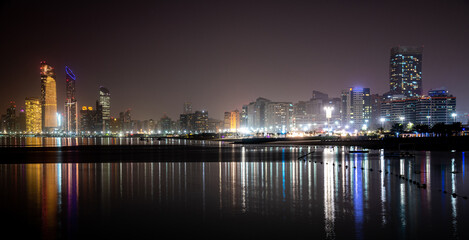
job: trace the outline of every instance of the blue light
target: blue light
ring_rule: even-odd
[[[74,80],[76,80],[76,78],[71,69],[66,66],[65,69],[68,76],[69,76]]]

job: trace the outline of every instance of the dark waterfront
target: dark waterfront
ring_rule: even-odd
[[[368,153],[349,153],[350,147],[317,146],[236,145],[221,142],[176,140],[172,139],[143,141],[136,139],[80,139],[0,138],[1,147],[0,182],[0,211],[2,218],[1,228],[3,235],[18,238],[68,239],[119,238],[132,239],[169,237],[174,238],[263,238],[368,239],[469,239],[469,199],[469,181],[464,152],[415,151],[415,157],[401,158],[387,157],[383,150],[372,150]],[[299,155],[315,151],[305,159],[298,160]],[[425,190],[416,184],[426,184]],[[406,180],[395,175],[403,175]]]

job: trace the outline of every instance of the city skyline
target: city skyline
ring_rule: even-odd
[[[46,6],[36,6],[44,13],[59,12],[48,17],[51,24],[46,35],[41,35],[36,20],[36,9],[27,10],[20,4],[7,4],[1,27],[9,37],[1,40],[3,52],[1,78],[8,79],[0,92],[0,109],[6,109],[11,99],[21,106],[26,97],[40,96],[37,71],[37,62],[44,60],[61,71],[56,71],[58,111],[63,112],[61,104],[65,102],[65,72],[61,70],[68,65],[77,76],[76,90],[79,107],[93,105],[98,96],[96,89],[105,85],[113,95],[111,116],[117,117],[120,112],[131,107],[134,119],[160,119],[164,114],[177,120],[184,102],[191,102],[194,110],[207,110],[213,118],[222,119],[224,112],[238,109],[259,97],[281,102],[295,102],[311,98],[311,90],[318,90],[338,98],[342,90],[351,87],[368,87],[373,94],[389,92],[389,68],[390,48],[401,45],[424,46],[422,74],[423,92],[445,86],[458,100],[458,112],[468,112],[469,98],[465,92],[469,74],[467,57],[469,50],[464,43],[469,41],[468,26],[468,4],[464,2],[423,1],[407,3],[408,8],[400,8],[390,3],[371,4],[364,2],[340,4],[348,7],[332,13],[332,8],[339,3],[304,3],[290,4],[274,2],[233,5],[229,2],[206,4],[199,3],[136,5],[130,7],[127,15],[122,15],[126,6],[115,4],[104,17],[98,16],[105,6],[98,4],[88,11],[89,2],[79,6],[71,5],[64,12],[65,5],[52,2]],[[392,13],[401,16],[414,14],[412,29],[397,27],[409,19],[386,20]],[[23,47],[21,39],[26,34],[33,34],[28,47]],[[25,33],[16,32],[14,27],[24,27]],[[108,28],[111,20],[122,24]],[[341,16],[340,20],[333,21],[334,16]],[[91,42],[87,36],[95,36]]]

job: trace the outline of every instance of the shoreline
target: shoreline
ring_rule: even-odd
[[[122,148],[131,149],[152,148],[164,146],[195,147],[202,147],[202,146],[175,143],[167,144],[165,140],[180,140],[199,141],[222,142],[229,144],[250,145],[278,145],[292,146],[296,145],[301,146],[307,145],[316,146],[353,146],[371,149],[400,150],[404,151],[415,150],[428,150],[448,151],[453,150],[462,151],[469,150],[469,136],[432,137],[410,137],[400,138],[390,137],[380,138],[374,137],[360,136],[358,137],[315,137],[293,138],[246,138],[242,139],[210,138],[192,138],[170,137],[146,137],[136,141],[142,141],[142,144],[137,143],[116,145],[110,144],[81,144],[73,146],[44,146],[12,144],[6,145],[0,145],[0,151],[11,148],[20,149],[33,149],[35,148],[44,150],[48,148],[53,149],[71,150],[69,149],[80,150],[98,148]],[[154,140],[163,144],[153,144]],[[214,147],[210,144],[204,147]],[[95,137],[98,138],[109,138],[107,137]],[[148,140],[153,140],[150,144]]]

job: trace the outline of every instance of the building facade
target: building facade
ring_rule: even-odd
[[[100,87],[99,92],[99,104],[101,107],[101,114],[100,114],[102,118],[102,131],[105,132],[109,131],[109,127],[111,115],[111,97],[110,93],[108,89],[104,87]]]
[[[35,98],[31,97],[25,99],[25,103],[26,131],[27,133],[36,134],[40,133],[42,130],[42,107],[41,102],[39,98]]]
[[[397,123],[406,124],[422,124],[432,126],[437,123],[451,124],[451,123],[456,122],[456,97],[449,94],[447,90],[430,90],[427,96],[423,96],[416,98],[408,98],[403,95],[396,95],[383,101],[381,105],[381,118],[386,122],[388,127],[393,124]]]
[[[293,128],[293,104],[289,102],[269,102],[266,107],[265,116],[265,124],[266,132],[277,133],[281,133],[283,134],[289,131]]]
[[[42,117],[42,130],[45,132],[52,132],[58,128],[57,120],[57,105],[56,84],[54,68],[49,65],[44,61],[42,61],[40,69],[41,81],[41,95]]]
[[[233,110],[235,111],[225,112],[224,115],[224,121],[223,130],[226,131],[233,132],[237,132],[241,127],[241,123],[240,114],[239,110]]]
[[[347,90],[343,90],[341,96],[341,118],[342,124],[351,126],[357,130],[369,127],[369,122],[371,118],[372,109],[371,106],[371,96],[369,88],[351,88]]]
[[[263,131],[265,130],[266,110],[267,105],[271,102],[270,100],[263,98],[259,97],[261,98],[257,98],[255,102],[251,102],[248,106],[248,118],[247,116],[248,128],[249,128],[256,131]]]
[[[391,49],[390,64],[390,94],[401,94],[407,97],[413,98],[422,96],[422,59],[423,47],[398,46]]]
[[[66,75],[66,91],[65,112],[65,116],[64,129],[66,133],[77,134],[78,128],[78,118],[77,120],[78,115],[77,102],[75,94],[75,83],[76,77],[73,73],[71,69],[70,70],[66,65],[65,69]]]

